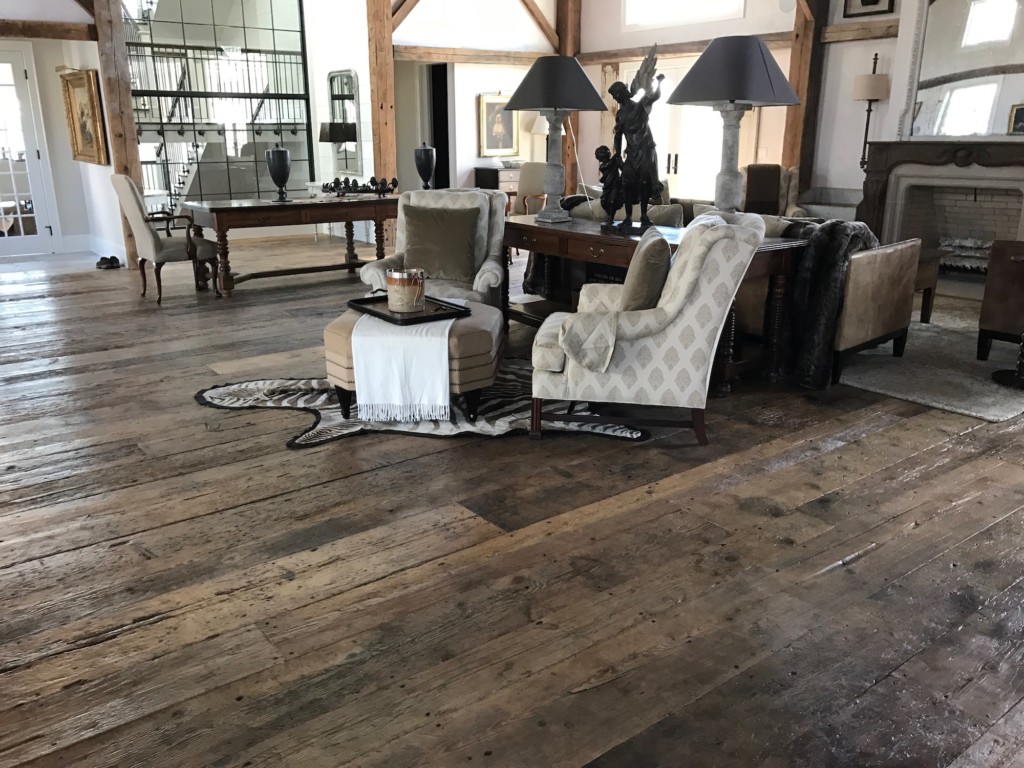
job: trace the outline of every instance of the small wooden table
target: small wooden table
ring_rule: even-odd
[[[213,228],[216,233],[220,285],[223,292],[229,296],[237,283],[257,278],[359,268],[363,263],[356,258],[353,222],[373,220],[375,227],[376,255],[378,259],[384,258],[384,221],[397,218],[398,197],[392,195],[381,197],[373,194],[299,199],[281,203],[258,199],[202,201],[184,201],[180,206],[193,216],[193,230],[196,237],[203,237],[203,228]],[[228,231],[233,228],[259,227],[330,223],[345,221],[346,241],[346,258],[343,262],[328,265],[288,268],[232,276],[229,260]]]
[[[502,309],[506,317],[538,327],[544,317],[529,312],[528,308],[512,308],[508,301],[508,248],[520,248],[547,255],[612,266],[627,267],[641,237],[602,232],[600,222],[584,219],[575,219],[565,224],[538,224],[534,215],[506,217],[504,239],[506,272],[502,290]],[[784,324],[786,278],[794,252],[806,246],[807,239],[766,238],[755,253],[743,281],[767,277],[769,282],[766,333],[764,354],[740,361],[735,359],[735,341],[736,329],[735,312],[731,309],[717,348],[715,368],[719,394],[727,394],[737,376],[749,369],[766,369],[769,380],[776,381],[783,376],[782,335]],[[679,244],[684,229],[657,226],[674,251]]]

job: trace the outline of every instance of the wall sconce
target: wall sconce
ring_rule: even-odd
[[[867,101],[867,106],[865,127],[860,166],[863,171],[867,165],[867,148],[871,116],[874,102],[886,100],[890,93],[890,80],[887,74],[877,74],[877,67],[879,56],[875,53],[873,59],[872,70],[871,74],[859,75],[855,77],[853,85],[853,100],[858,101]]]

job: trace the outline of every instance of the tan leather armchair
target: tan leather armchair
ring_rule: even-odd
[[[856,253],[851,256],[845,285],[843,307],[839,320],[835,338],[831,379],[833,384],[839,383],[844,360],[851,354],[893,340],[893,356],[902,357],[905,348],[913,307],[915,284],[921,247],[921,239],[913,239]]]
[[[838,383],[845,358],[857,351],[877,346],[894,339],[894,356],[903,356],[912,310],[921,244],[918,238],[855,253],[851,256],[844,289],[843,308],[839,317],[833,344],[831,378],[832,383]],[[760,338],[764,336],[767,289],[767,280],[744,281],[737,294],[735,303],[737,332],[746,337]]]
[[[1024,282],[1024,241],[994,241],[989,260],[980,316],[977,354],[978,360],[988,360],[993,340],[1007,341],[1019,344],[1024,333]]]

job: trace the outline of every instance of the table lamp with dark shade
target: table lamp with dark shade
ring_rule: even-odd
[[[577,60],[570,56],[551,55],[538,58],[533,64],[520,85],[514,92],[505,108],[511,111],[525,110],[538,111],[548,122],[547,154],[544,178],[545,206],[537,215],[537,221],[549,223],[564,223],[571,220],[568,212],[562,209],[559,203],[565,187],[565,173],[561,158],[561,137],[563,121],[572,111],[605,111],[607,107]]]
[[[721,114],[724,122],[721,170],[716,179],[715,206],[722,210],[734,211],[740,208],[742,200],[742,176],[739,170],[739,125],[744,113],[755,107],[796,105],[800,101],[763,41],[755,36],[730,36],[713,39],[667,100],[668,104],[713,106]]]

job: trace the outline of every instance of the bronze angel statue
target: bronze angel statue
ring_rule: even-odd
[[[660,88],[664,75],[654,75],[657,61],[655,44],[641,64],[629,87],[618,81],[609,86],[609,92],[618,104],[614,130],[614,153],[621,158],[621,176],[619,180],[625,212],[625,219],[619,226],[620,231],[629,232],[632,228],[632,210],[634,205],[640,205],[640,229],[645,229],[650,226],[647,210],[649,200],[661,193],[663,185],[658,178],[656,146],[649,127],[649,116],[653,103],[661,97]],[[643,96],[637,101],[632,100],[642,88]],[[623,140],[626,146],[623,153]]]

